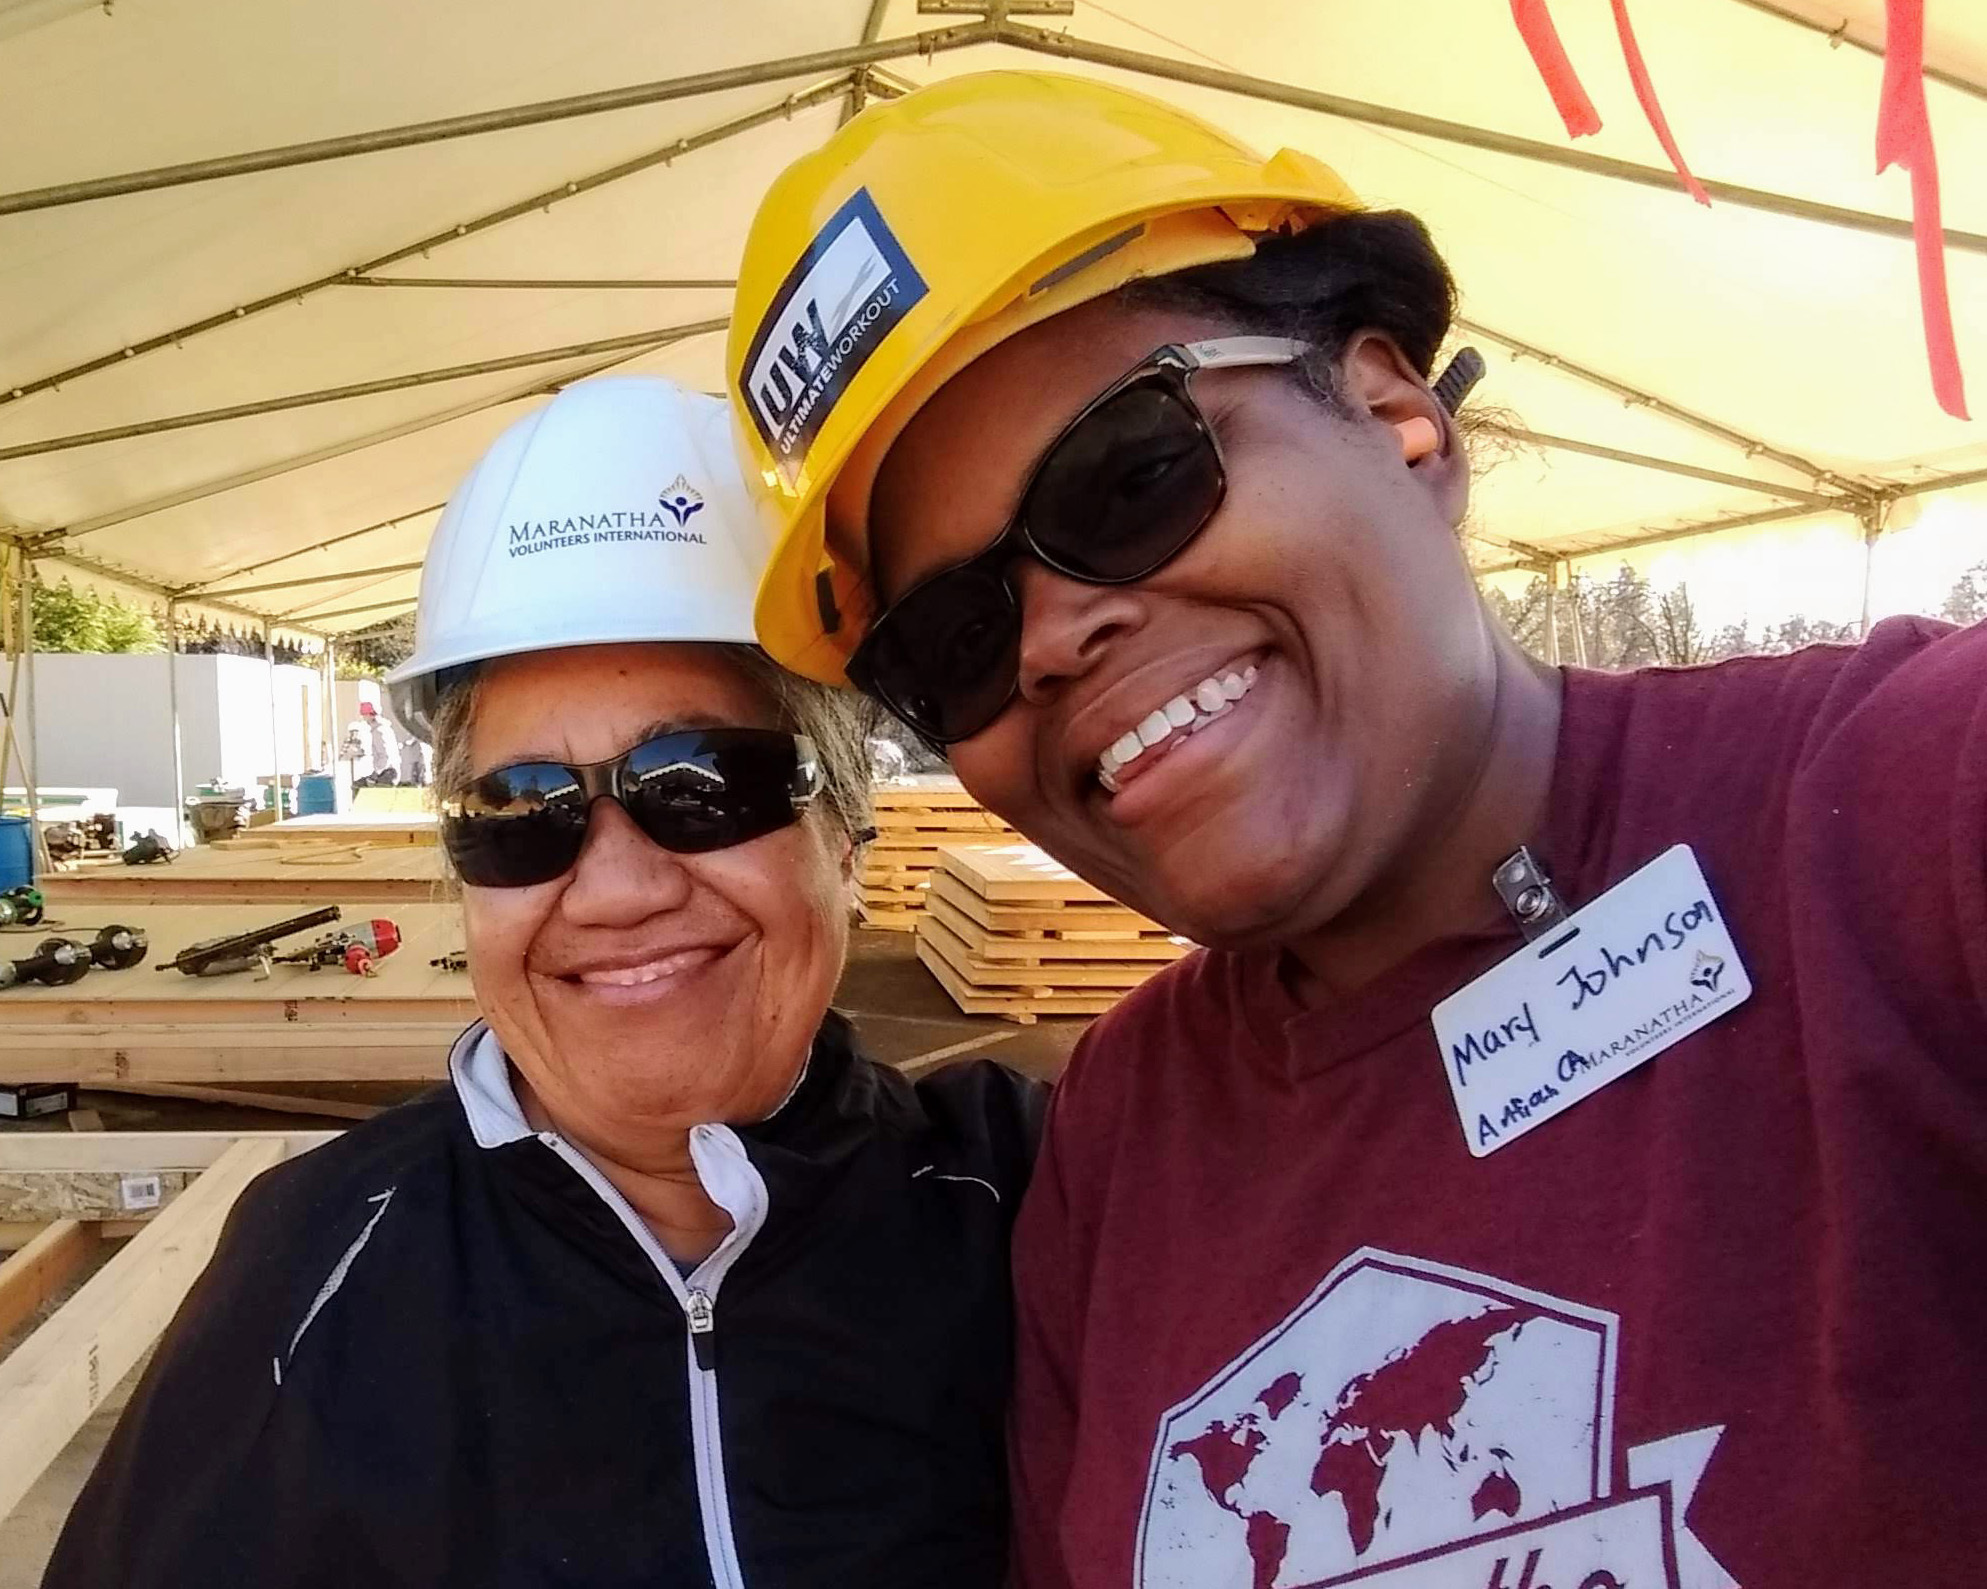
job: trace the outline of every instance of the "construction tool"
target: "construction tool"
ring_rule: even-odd
[[[87,817],[44,823],[43,838],[51,863],[59,864],[75,862],[92,853],[114,853],[118,847],[117,819],[114,812],[102,812]]]
[[[43,920],[46,908],[44,897],[40,890],[28,885],[19,885],[6,889],[0,896],[0,928],[15,926],[34,926]]]
[[[352,975],[373,976],[377,960],[391,954],[400,946],[401,938],[397,924],[389,919],[375,918],[352,929],[329,934],[299,949],[269,955],[270,964],[299,964],[312,971],[340,967]]]
[[[171,861],[176,853],[156,831],[148,831],[136,838],[122,853],[122,860],[125,865],[140,865]]]
[[[339,920],[342,912],[338,906],[327,906],[262,928],[197,942],[157,967],[159,971],[178,970],[190,976],[215,976],[254,970],[267,976],[271,946],[281,938]]]
[[[0,989],[32,981],[47,986],[64,986],[78,981],[94,967],[109,970],[124,970],[143,962],[148,952],[148,939],[142,930],[115,923],[101,928],[89,944],[73,938],[53,937],[42,940],[33,955],[19,960],[0,960]]]

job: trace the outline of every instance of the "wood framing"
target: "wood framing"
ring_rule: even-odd
[[[0,1489],[0,1517],[8,1514],[158,1336],[209,1259],[227,1214],[248,1183],[287,1156],[282,1139],[247,1139],[230,1144],[174,1204],[127,1245],[0,1366]]]
[[[81,1271],[99,1244],[98,1226],[68,1218],[46,1225],[34,1239],[0,1265],[0,1338],[10,1334]]]

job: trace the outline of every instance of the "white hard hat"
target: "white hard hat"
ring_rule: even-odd
[[[744,492],[724,402],[656,377],[623,376],[577,382],[503,432],[449,498],[423,561],[413,655],[385,680],[394,717],[426,741],[443,673],[504,655],[579,645],[647,641],[755,642],[752,601],[772,544]]]

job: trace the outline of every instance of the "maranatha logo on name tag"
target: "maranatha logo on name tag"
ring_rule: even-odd
[[[864,189],[856,192],[827,222],[783,283],[751,341],[738,379],[747,410],[783,472],[791,478],[848,384],[887,335],[926,294],[926,285]]]
[[[1569,917],[1559,929],[1514,954],[1435,1007],[1433,1024],[1467,1144],[1474,1155],[1483,1157],[1571,1107],[1743,1003],[1753,990],[1748,974],[1691,848],[1678,844]]]

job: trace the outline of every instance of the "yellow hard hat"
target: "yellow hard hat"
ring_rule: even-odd
[[[866,540],[866,489],[884,449],[941,383],[1004,337],[1134,279],[1252,253],[1255,239],[1359,206],[1351,190],[1322,162],[1287,149],[1266,160],[1226,133],[1152,97],[1076,76],[1022,71],[966,75],[869,108],[779,177],[758,209],[744,249],[727,350],[728,390],[747,480],[776,542],[758,591],[754,617],[761,644],[786,667],[838,685],[872,615]],[[855,490],[828,498],[846,472]]]

